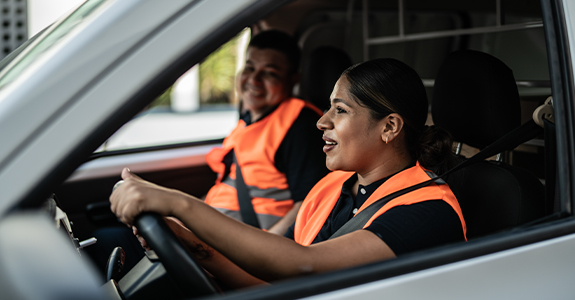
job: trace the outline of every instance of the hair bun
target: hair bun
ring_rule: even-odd
[[[441,128],[434,126],[429,126],[425,125],[422,130],[419,137],[419,146],[416,152],[417,159],[424,167],[432,170],[438,174],[442,174],[451,168],[454,164],[456,158],[452,151],[452,147],[453,143],[451,134]]]

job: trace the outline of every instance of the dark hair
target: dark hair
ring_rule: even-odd
[[[343,72],[350,84],[350,93],[355,96],[361,105],[370,109],[372,118],[379,121],[393,112],[401,115],[404,121],[405,139],[406,148],[411,157],[419,161],[422,166],[440,174],[449,169],[456,161],[456,157],[452,152],[452,140],[449,133],[437,127],[425,125],[428,113],[428,104],[426,92],[419,75],[409,66],[395,59],[389,58],[381,58],[354,65]]]
[[[295,73],[299,68],[301,53],[300,49],[295,39],[285,32],[277,30],[266,30],[268,31],[263,31],[253,37],[248,46],[255,47],[261,49],[272,49],[280,52],[285,55],[290,65],[290,72]]]

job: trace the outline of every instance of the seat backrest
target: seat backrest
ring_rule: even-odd
[[[515,80],[512,72],[503,62],[488,54],[470,50],[464,50],[451,53],[443,64],[435,80],[432,102],[432,115],[435,125],[443,128],[451,133],[456,141],[481,149],[492,143],[516,127],[520,125],[520,101]],[[542,217],[545,213],[545,197],[544,186],[536,176],[526,170],[501,162],[481,161],[449,176],[447,181],[459,201],[468,229],[468,239],[507,229]]]
[[[309,57],[304,59],[304,65],[302,71],[302,78],[300,82],[300,97],[314,104],[323,111],[329,108],[330,104],[330,96],[334,86],[343,71],[353,64],[351,59],[347,53],[338,48],[330,46],[320,46],[312,51]]]

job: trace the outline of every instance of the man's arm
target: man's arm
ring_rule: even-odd
[[[302,201],[300,201],[293,204],[295,205],[292,208],[286,215],[270,228],[269,227],[268,232],[280,235],[284,235],[289,227],[295,222],[300,206],[301,208]]]

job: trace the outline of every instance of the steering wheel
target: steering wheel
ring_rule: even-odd
[[[198,263],[191,253],[182,244],[166,223],[164,219],[159,214],[147,212],[141,214],[135,218],[134,223],[137,228],[139,233],[143,236],[150,247],[155,251],[167,272],[182,293],[187,297],[193,297],[211,295],[220,292],[212,279]]]

